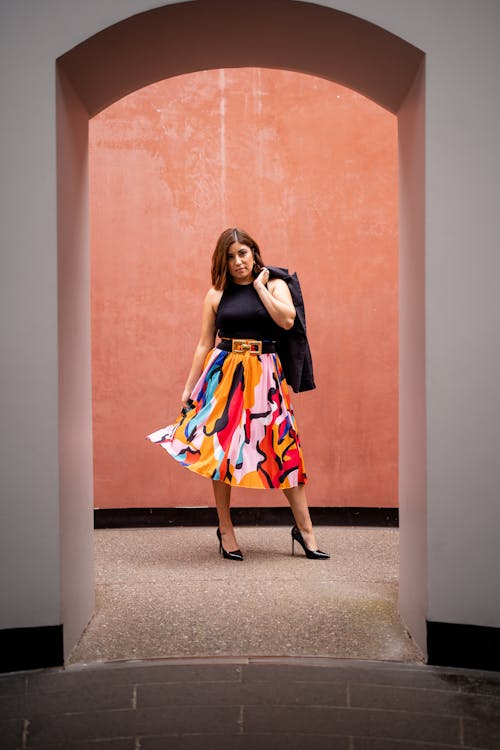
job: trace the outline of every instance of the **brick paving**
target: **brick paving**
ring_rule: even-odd
[[[215,748],[237,750],[422,750],[440,749],[500,750],[500,673],[430,667],[426,665],[323,658],[213,658],[203,659],[108,662],[0,676],[0,746],[2,750],[60,749],[73,750],[208,750]]]

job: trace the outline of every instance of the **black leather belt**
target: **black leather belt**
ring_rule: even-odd
[[[247,353],[258,355],[262,353],[271,353],[276,352],[276,343],[273,341],[264,341],[252,339],[234,339],[224,338],[217,344],[217,348],[227,351],[238,353]]]

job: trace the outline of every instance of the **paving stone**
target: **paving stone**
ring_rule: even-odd
[[[22,742],[24,727],[24,721],[21,719],[13,719],[9,720],[0,720],[0,747],[4,750],[19,750],[22,746]]]
[[[431,688],[440,689],[443,684],[440,676],[420,668],[406,669],[404,665],[389,667],[387,663],[365,662],[353,661],[353,666],[349,666],[346,660],[341,660],[340,666],[336,664],[334,660],[330,660],[330,666],[321,667],[313,664],[284,664],[282,660],[276,663],[251,663],[243,667],[242,676],[242,682],[275,680],[279,678],[295,681],[345,682],[373,683]],[[458,690],[458,684],[451,689]]]
[[[476,748],[466,747],[461,744],[435,743],[412,741],[396,741],[384,739],[383,740],[371,739],[361,739],[355,738],[351,750],[481,750],[481,748]]]
[[[228,737],[223,735],[199,736],[185,736],[168,738],[168,745],[165,744],[165,738],[157,737],[141,738],[140,745],[140,750],[289,750],[351,750],[349,738],[345,737],[326,736],[324,737],[295,734],[277,735],[264,734],[260,735],[241,735]]]
[[[44,750],[138,750],[136,738],[132,737],[130,738],[108,739],[96,741],[92,740],[81,742],[70,742],[66,741],[61,744],[43,744]],[[28,746],[27,750],[32,746]]]
[[[135,695],[135,687],[131,685],[113,685],[111,690],[105,680],[103,684],[90,684],[74,685],[57,691],[53,690],[45,692],[31,691],[26,694],[26,715],[31,718],[46,714],[83,713],[113,709],[132,709]]]
[[[500,697],[500,673],[490,673],[469,673],[460,675],[459,686],[461,691],[466,692],[471,692],[477,695],[484,695],[488,694]]]
[[[166,706],[160,709],[156,708],[133,710],[100,711],[84,714],[67,714],[36,717],[30,722],[29,746],[34,748],[50,744],[65,743],[112,738],[127,738],[139,735],[173,735],[183,733],[206,733],[223,732],[228,735],[232,733],[237,734],[239,730],[240,711],[238,707],[198,707],[193,712],[192,707]]]
[[[0,695],[18,693],[24,693],[27,679],[25,673],[8,673],[6,674],[0,674]]]
[[[347,689],[344,683],[305,683],[281,681],[268,683],[260,682],[241,685],[214,683],[195,684],[139,685],[136,693],[137,707],[169,705],[283,705],[324,705],[347,706]]]
[[[273,663],[250,663],[242,668],[242,683],[261,682],[299,682],[312,683],[310,682],[340,683],[346,685],[348,680],[354,675],[349,668],[344,669],[335,667],[319,667],[311,665],[293,664],[284,664],[282,659],[281,662]]]
[[[393,711],[385,711],[327,707],[266,707],[253,706],[245,708],[243,716],[244,732],[262,733],[271,730],[276,733],[285,732],[291,733],[332,734],[363,737],[375,737],[391,739],[412,739],[416,736],[428,742],[458,743],[459,735],[459,722],[458,718]]]
[[[0,720],[3,720],[19,718],[24,718],[25,714],[25,697],[23,693],[14,692],[14,693],[10,695],[6,694],[0,695]]]
[[[500,746],[500,714],[494,716],[486,716],[480,719],[472,719],[466,718],[463,722],[463,733],[465,745],[480,748],[483,750],[499,750]]]
[[[500,715],[500,699],[493,696],[484,696],[478,699],[475,695],[462,693],[455,691],[442,691],[417,688],[410,688],[403,686],[392,686],[373,684],[361,684],[351,683],[349,687],[349,705],[353,707],[387,709],[443,715],[466,716],[476,717],[480,710],[487,716]]]
[[[97,685],[107,685],[111,687],[118,685],[132,685],[144,683],[157,683],[187,682],[198,683],[206,681],[213,682],[241,682],[241,668],[239,664],[176,664],[171,662],[167,664],[146,666],[142,661],[140,666],[132,666],[129,661],[127,666],[108,664],[97,667],[50,670],[45,673],[39,671],[28,677],[27,686],[27,691],[37,691],[44,692],[81,687],[86,685],[90,688]]]

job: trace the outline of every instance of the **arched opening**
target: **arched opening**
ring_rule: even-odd
[[[164,7],[130,18],[95,35],[59,58],[58,126],[60,381],[61,514],[64,638],[67,653],[90,617],[93,605],[93,591],[90,500],[92,477],[87,186],[87,119],[127,93],[155,81],[191,71],[240,66],[272,67],[310,73],[345,84],[399,115],[400,128],[400,180],[401,335],[404,342],[400,355],[400,479],[402,554],[401,571],[401,613],[415,639],[424,648],[425,608],[425,439],[423,351],[423,78],[419,73],[424,55],[410,44],[361,19],[317,5],[279,0],[272,4],[262,1],[235,4],[224,0],[197,1]]]

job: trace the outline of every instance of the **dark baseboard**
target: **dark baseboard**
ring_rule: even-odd
[[[500,671],[500,628],[480,626],[427,621],[427,637],[428,663],[432,665],[457,667]]]
[[[217,526],[217,515],[214,507],[186,507],[184,508],[119,508],[94,510],[94,525],[95,529],[114,528],[185,526]],[[313,523],[321,525],[382,527],[397,527],[399,522],[398,508],[377,508],[311,507],[310,512]],[[257,508],[233,507],[231,513],[235,525],[244,526],[276,526],[293,524],[293,517],[288,507],[261,507]]]
[[[60,666],[64,665],[63,636],[63,625],[52,626],[17,628],[0,630],[0,672],[9,672],[29,670]]]

